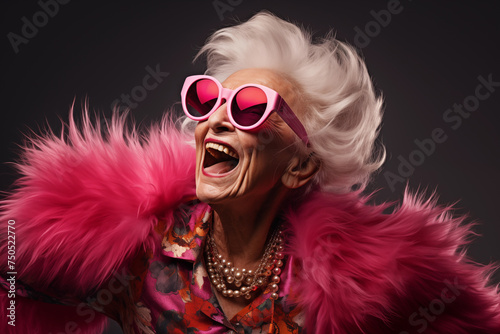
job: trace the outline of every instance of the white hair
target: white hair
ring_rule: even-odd
[[[244,23],[216,31],[202,48],[195,59],[205,54],[207,58],[207,74],[215,77],[221,82],[238,70],[250,68],[266,68],[282,73],[299,85],[298,90],[307,109],[297,113],[308,134],[314,158],[320,160],[320,167],[309,188],[318,186],[324,191],[343,193],[351,191],[355,186],[365,188],[371,174],[381,166],[385,158],[385,151],[381,145],[377,150],[375,146],[382,115],[382,98],[376,96],[372,83],[363,60],[359,56],[354,48],[337,40],[330,34],[317,43],[313,43],[311,34],[306,30],[266,12],[260,12]]]

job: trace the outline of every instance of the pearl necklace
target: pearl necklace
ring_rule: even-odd
[[[258,267],[255,271],[236,268],[219,253],[212,236],[208,235],[206,244],[207,268],[212,284],[224,297],[235,298],[243,297],[247,299],[252,298],[251,293],[255,291],[260,287],[268,286],[264,293],[272,292],[270,298],[274,300],[278,299],[278,294],[281,269],[284,257],[283,234],[281,228],[276,228],[273,233],[267,245],[263,256]]]

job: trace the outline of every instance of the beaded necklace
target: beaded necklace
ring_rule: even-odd
[[[242,297],[248,299],[252,298],[252,293],[262,287],[268,286],[266,290],[272,291],[270,298],[274,300],[278,299],[278,294],[281,269],[284,256],[283,252],[284,248],[283,234],[281,227],[277,227],[273,232],[267,244],[262,258],[257,269],[255,271],[242,268],[235,268],[231,262],[223,258],[216,246],[213,238],[210,234],[206,235],[208,239],[206,243],[207,270],[213,285],[224,297],[233,298],[238,298]]]

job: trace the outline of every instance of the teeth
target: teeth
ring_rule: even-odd
[[[209,143],[206,143],[206,149],[213,149],[224,153],[236,159],[238,159],[238,156],[231,150],[227,147],[223,145],[211,142],[207,142]]]

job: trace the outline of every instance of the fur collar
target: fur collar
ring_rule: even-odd
[[[486,287],[489,267],[482,268],[470,262],[463,253],[463,247],[470,234],[468,226],[462,224],[463,218],[453,218],[450,209],[437,206],[434,199],[425,201],[417,196],[406,195],[401,205],[390,214],[382,214],[389,205],[373,206],[366,203],[367,199],[354,194],[348,195],[337,195],[316,193],[289,215],[293,238],[290,245],[290,251],[303,269],[296,282],[300,297],[300,302],[307,311],[307,328],[314,328],[316,333],[461,333],[500,333],[500,299],[495,287]]]

